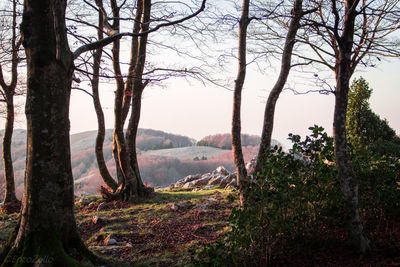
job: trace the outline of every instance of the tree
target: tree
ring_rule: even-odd
[[[242,206],[246,200],[245,192],[249,182],[243,156],[241,141],[241,96],[246,74],[246,55],[247,51],[246,48],[247,28],[251,20],[249,17],[249,12],[250,0],[243,0],[241,16],[239,22],[239,39],[238,62],[238,70],[237,77],[235,81],[233,101],[232,130],[231,129],[232,147],[232,152],[235,165],[236,168],[237,182],[240,192],[240,202]]]
[[[301,26],[300,22],[305,13],[302,9],[303,1],[301,0],[296,0],[293,5],[290,22],[288,28],[284,47],[282,51],[281,66],[280,73],[274,86],[269,94],[265,108],[263,127],[260,146],[255,167],[255,172],[257,173],[261,172],[261,167],[263,162],[267,161],[265,151],[271,147],[272,135],[274,120],[275,106],[280,95],[288,78],[292,63],[291,61],[292,53],[296,40],[297,31]]]
[[[338,176],[341,182],[341,189],[345,200],[348,232],[348,240],[358,252],[363,253],[369,250],[369,240],[364,234],[358,207],[358,181],[352,166],[347,147],[346,120],[350,79],[356,68],[360,63],[365,66],[374,66],[379,57],[386,56],[398,57],[400,54],[397,42],[389,37],[399,26],[399,0],[385,1],[368,1],[353,0],[339,1],[331,0],[315,3],[318,10],[308,19],[308,26],[305,30],[305,34],[298,35],[299,42],[307,45],[313,53],[297,54],[299,58],[326,66],[335,73],[335,87],[334,91],[335,97],[334,120],[333,124],[334,134],[335,157],[338,170]]]
[[[66,1],[61,0],[51,1],[25,0],[21,31],[23,36],[28,68],[26,109],[27,127],[27,157],[24,196],[20,220],[16,229],[0,255],[1,266],[13,266],[17,264],[25,264],[34,265],[45,264],[54,266],[79,265],[78,261],[83,262],[95,262],[96,258],[86,247],[77,232],[73,207],[73,181],[70,158],[69,135],[69,104],[72,76],[74,68],[73,55],[68,46],[65,23],[65,15]],[[32,262],[24,262],[30,258]]]
[[[348,108],[347,113],[347,135],[357,142],[364,146],[373,144],[374,142],[381,141],[392,141],[396,136],[395,132],[388,124],[386,120],[382,120],[379,116],[372,111],[369,104],[369,99],[373,91],[365,79],[361,77],[359,79],[355,79],[350,87]]]
[[[77,232],[73,206],[74,202],[73,181],[70,157],[69,126],[69,101],[74,68],[74,60],[82,53],[108,44],[116,38],[120,38],[126,34],[116,34],[110,38],[79,47],[73,54],[69,48],[65,20],[65,10],[68,3],[64,0],[50,1],[28,0],[24,3],[23,19],[21,26],[21,30],[27,61],[27,93],[25,110],[27,122],[27,158],[25,176],[25,185],[20,219],[18,225],[0,254],[0,260],[1,266],[13,266],[19,264],[37,265],[44,264],[55,266],[72,266],[103,262],[88,250]]]
[[[0,63],[0,86],[1,102],[4,102],[6,106],[6,117],[5,128],[3,138],[3,161],[5,185],[4,204],[9,205],[20,204],[15,194],[14,172],[12,162],[11,147],[14,124],[14,95],[18,94],[18,66],[21,61],[20,56],[20,47],[22,43],[22,39],[18,34],[17,19],[18,21],[18,4],[16,0],[12,0],[12,10],[9,10],[12,15],[11,21],[7,21],[8,15],[4,15],[2,23],[1,54],[2,61]],[[5,70],[5,66],[9,66],[10,76],[9,83],[3,75],[3,70]]]
[[[130,199],[137,196],[142,196],[146,194],[146,189],[143,185],[138,165],[136,150],[136,141],[141,109],[141,102],[143,91],[150,81],[150,79],[144,77],[144,72],[146,61],[148,37],[149,33],[155,29],[167,26],[178,24],[194,17],[204,10],[205,6],[205,0],[203,0],[200,8],[195,12],[180,19],[160,24],[150,31],[152,1],[148,0],[140,0],[136,2],[136,12],[133,26],[132,33],[138,35],[132,37],[131,46],[131,58],[129,64],[129,69],[126,78],[122,75],[120,55],[120,40],[113,41],[112,58],[112,63],[116,85],[116,89],[114,105],[114,116],[115,118],[114,131],[113,155],[116,162],[119,187],[116,193],[126,200]],[[113,25],[104,24],[107,31],[111,34],[120,31],[120,11],[125,2],[119,6],[116,1],[111,0],[110,4],[113,17]],[[104,21],[107,21],[107,13],[103,6],[101,1],[97,1],[97,5],[104,17]],[[123,129],[130,109],[131,110],[127,131],[125,136]]]
[[[394,155],[399,154],[400,144],[400,139],[396,136],[396,132],[390,127],[387,121],[382,119],[375,113],[371,109],[369,103],[369,99],[373,91],[365,79],[361,77],[358,79],[353,80],[349,93],[349,100],[347,114],[347,134],[350,140],[353,145],[359,145],[363,147],[367,147],[377,153],[385,155],[390,154]]]

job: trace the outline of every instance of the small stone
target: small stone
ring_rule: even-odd
[[[171,206],[171,210],[176,211],[185,207],[185,205],[183,204],[173,203]]]
[[[117,241],[109,235],[109,237],[108,235],[104,241],[104,244],[108,246],[117,244]]]
[[[105,202],[101,202],[103,203],[100,203],[97,209],[97,211],[101,211],[106,210],[104,209],[108,206],[107,205]]]

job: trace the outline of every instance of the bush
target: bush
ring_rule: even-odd
[[[224,239],[220,239],[214,244],[208,244],[199,250],[197,255],[193,257],[192,263],[196,266],[264,266],[273,265],[275,260],[294,251],[299,251],[306,245],[323,245],[331,240],[340,239],[338,232],[345,233],[345,213],[339,181],[334,160],[333,139],[323,132],[323,127],[314,126],[309,129],[313,132],[302,141],[300,136],[290,134],[289,139],[294,143],[292,148],[287,154],[277,147],[266,152],[268,161],[264,163],[263,171],[255,176],[260,177],[257,181],[252,182],[248,192],[248,199],[243,209],[233,208],[230,218],[231,228]],[[355,173],[359,181],[359,202],[362,219],[367,233],[383,234],[379,230],[391,220],[396,221],[400,213],[400,159],[392,155],[381,155],[372,151],[368,146],[362,146],[358,143],[349,144],[349,149]]]
[[[243,209],[233,208],[230,220],[232,229],[224,240],[220,240],[214,245],[207,245],[193,261],[195,265],[221,266],[225,265],[240,266],[260,266],[269,265],[289,247],[298,246],[319,240],[321,234],[325,234],[326,225],[337,225],[342,221],[340,216],[342,204],[339,185],[336,178],[336,168],[332,163],[333,157],[333,144],[332,139],[322,132],[323,128],[316,126],[310,129],[314,132],[302,142],[298,135],[289,135],[294,144],[291,151],[286,153],[276,146],[272,150],[266,151],[268,160],[264,164],[262,173],[257,175],[260,179],[253,182],[248,192],[248,200]]]

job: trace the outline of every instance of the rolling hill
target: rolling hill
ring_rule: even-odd
[[[139,166],[141,171],[142,179],[151,185],[156,186],[165,186],[178,180],[190,174],[203,173],[210,172],[220,165],[225,166],[229,171],[234,172],[234,167],[231,150],[208,146],[196,146],[196,140],[185,136],[172,134],[150,129],[139,129],[137,140]],[[99,186],[103,184],[102,180],[97,169],[97,163],[95,158],[94,149],[95,140],[97,133],[96,131],[89,131],[71,135],[70,141],[71,149],[71,161],[76,190],[78,194],[84,191],[90,193],[96,193]],[[16,129],[13,136],[12,151],[17,194],[21,197],[23,190],[23,182],[25,165],[26,147],[26,130]],[[104,156],[110,171],[115,178],[115,164],[112,155],[112,129],[107,130],[104,145]],[[249,161],[257,152],[258,147],[249,145],[244,147],[244,152],[245,160]],[[2,161],[0,161],[0,198],[3,192],[2,187],[4,183]],[[3,130],[0,130],[0,138],[2,138]],[[214,135],[218,137],[221,135]]]

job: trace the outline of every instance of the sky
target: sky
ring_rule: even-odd
[[[146,88],[144,93],[140,123],[139,127],[155,129],[188,136],[198,140],[207,135],[231,132],[231,121],[233,92],[222,88],[190,83],[176,79],[168,82],[164,88],[156,87]],[[308,127],[316,124],[325,128],[328,133],[332,134],[332,127],[334,103],[334,95],[323,95],[316,93],[304,95],[295,95],[290,91],[284,91],[277,103],[273,137],[285,145],[289,145],[287,138],[289,133],[299,134],[303,136],[309,133]],[[363,76],[374,90],[370,102],[371,108],[382,118],[386,118],[391,126],[400,135],[400,61],[385,62],[375,68],[356,72],[352,78]],[[247,75],[245,86],[242,97],[242,133],[261,135],[265,101],[269,90],[273,85],[275,74],[263,75],[251,70]],[[71,100],[70,117],[72,134],[85,131],[97,129],[97,123],[93,106],[90,97],[79,91],[73,91]],[[103,86],[101,94],[106,120],[106,128],[113,128],[113,106],[114,90],[112,85]]]
[[[233,91],[208,84],[204,85],[196,82],[187,83],[184,79],[170,79],[161,87],[157,86],[146,88],[143,96],[141,118],[139,128],[149,128],[187,136],[199,140],[205,136],[220,133],[229,133],[231,129]],[[316,124],[325,128],[328,133],[332,133],[332,127],[334,103],[334,96],[315,93],[304,95],[295,95],[290,91],[283,91],[277,103],[274,126],[273,137],[285,145],[289,145],[287,138],[289,133],[299,134],[303,136],[309,133],[308,127]],[[363,76],[374,90],[370,101],[371,109],[382,118],[386,118],[393,129],[400,135],[400,59],[393,59],[387,62],[382,62],[374,68],[364,69],[358,68],[353,78]],[[242,133],[261,135],[266,98],[277,77],[277,69],[272,66],[265,74],[261,74],[253,67],[248,70],[242,97]],[[91,97],[80,91],[72,90],[70,110],[71,134],[87,131],[97,130],[97,121]],[[112,82],[101,86],[100,93],[106,121],[106,128],[113,128],[113,118],[114,84]],[[232,61],[226,74],[219,73],[227,77],[235,77],[237,70],[237,62]],[[15,128],[26,128],[23,110],[15,123]],[[237,46],[237,41],[225,35],[225,39],[230,39],[230,43],[224,45],[230,47]],[[290,84],[296,84],[296,78],[299,73],[292,73],[289,77]],[[152,52],[157,53],[160,49],[156,47]],[[165,38],[169,40],[173,39],[167,34]],[[0,124],[4,126],[4,120],[0,120]]]

